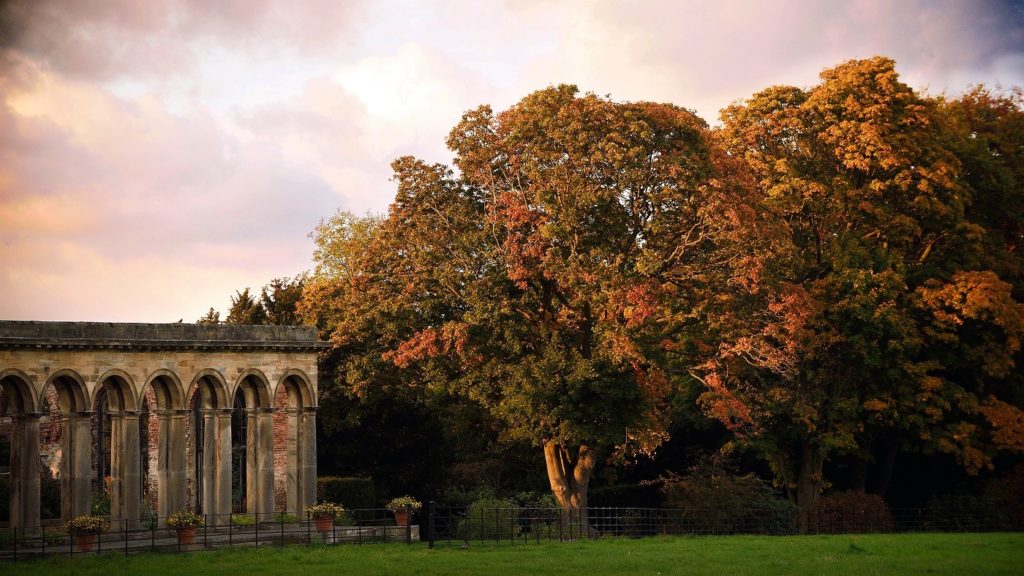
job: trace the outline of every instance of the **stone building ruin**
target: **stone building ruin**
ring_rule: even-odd
[[[169,324],[139,324],[0,321],[0,482],[6,480],[8,496],[7,524],[27,534],[39,534],[41,523],[60,522],[91,511],[98,503],[108,506],[111,522],[117,527],[138,528],[142,517],[163,519],[179,509],[206,514],[211,525],[230,523],[230,513],[259,514],[261,518],[280,512],[298,516],[316,497],[317,351],[323,348],[314,327]]]

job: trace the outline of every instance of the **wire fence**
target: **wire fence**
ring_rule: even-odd
[[[130,554],[142,552],[182,553],[233,547],[255,547],[296,545],[321,546],[373,543],[411,543],[423,540],[430,546],[517,545],[546,542],[566,542],[614,537],[639,538],[660,535],[791,535],[801,533],[845,533],[1021,531],[1024,527],[1021,518],[1005,511],[945,510],[940,513],[923,508],[820,511],[806,515],[806,530],[802,531],[799,511],[793,508],[742,509],[602,507],[564,510],[559,508],[530,508],[446,507],[430,502],[421,511],[405,510],[408,520],[383,508],[350,510],[335,520],[293,516],[284,513],[262,514],[204,515],[204,524],[191,530],[167,528],[162,517],[145,517],[138,527],[130,527],[125,520],[102,534],[69,534],[54,526],[45,527],[36,534],[26,534],[15,529],[0,529],[0,562],[60,555],[73,556],[107,553]]]

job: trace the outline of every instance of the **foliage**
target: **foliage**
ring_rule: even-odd
[[[111,492],[112,480],[109,476],[104,478],[103,487],[101,491],[92,493],[90,509],[92,514],[100,516],[109,515],[111,511]]]
[[[321,501],[338,502],[351,509],[368,509],[377,506],[374,484],[372,478],[322,477],[317,477],[318,499]]]
[[[900,81],[891,60],[879,57],[848,62],[822,73],[822,83],[806,91],[790,87],[772,87],[724,110],[719,138],[732,155],[745,161],[785,239],[752,256],[762,261],[755,275],[736,275],[709,314],[708,361],[697,370],[706,387],[700,401],[708,413],[730,427],[742,441],[759,449],[802,510],[810,510],[826,485],[821,464],[830,456],[847,453],[872,462],[872,448],[880,443],[899,449],[893,439],[956,455],[969,473],[988,467],[996,450],[1020,451],[1021,411],[987,383],[1008,378],[1014,365],[1024,317],[1010,287],[992,271],[976,268],[985,230],[967,209],[973,200],[952,142],[954,133],[939,102],[922,97]]]
[[[216,311],[212,306],[205,315],[196,320],[196,324],[203,325],[216,325],[221,323],[219,311]]]
[[[847,491],[826,495],[817,502],[810,515],[809,531],[816,533],[847,533],[882,532],[891,531],[894,527],[894,521],[888,505],[881,496],[855,491]]]
[[[106,518],[94,515],[80,515],[68,521],[64,524],[64,531],[70,534],[98,534],[106,532],[110,530],[110,523]]]
[[[422,503],[411,496],[404,495],[402,496],[396,497],[389,501],[386,506],[387,509],[393,511],[399,511],[408,509],[412,511],[419,511],[422,507]]]
[[[298,516],[284,512],[280,512],[276,514],[275,513],[273,521],[276,523],[283,524],[298,523],[299,521]]]
[[[250,526],[255,524],[256,520],[255,515],[251,514],[241,514],[237,513],[231,515],[231,524],[235,526]]]
[[[663,506],[673,510],[674,522],[678,525],[706,526],[708,531],[718,534],[744,532],[786,533],[789,529],[797,511],[791,502],[781,497],[771,486],[752,474],[735,475],[713,460],[706,460],[692,467],[683,475],[669,473],[656,481],[663,494]]]
[[[305,513],[315,519],[328,518],[335,519],[342,515],[346,510],[341,506],[332,502],[319,502],[316,504],[306,507]]]
[[[231,297],[231,305],[224,322],[228,324],[259,325],[266,323],[267,317],[267,313],[259,301],[250,294],[249,287],[241,291],[236,291],[235,295]]]
[[[204,526],[205,522],[204,516],[189,511],[179,511],[170,515],[165,522],[169,528],[186,528]]]
[[[458,533],[470,540],[476,539],[489,540],[506,540],[517,537],[520,533],[521,527],[519,520],[519,507],[511,500],[492,497],[486,497],[474,501],[466,510],[466,516],[459,521]]]

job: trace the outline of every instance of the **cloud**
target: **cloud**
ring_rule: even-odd
[[[850,58],[892,55],[905,81],[917,87],[957,92],[973,82],[1024,84],[1024,13],[1019,2],[908,0],[899,3],[863,0],[839,4],[800,0],[707,2],[671,0],[593,2],[589,0],[409,3],[402,0],[349,1],[201,0],[9,0],[0,4],[0,294],[0,318],[164,321],[197,318],[212,305],[224,310],[230,293],[308,268],[312,247],[307,232],[339,207],[359,213],[385,210],[393,197],[390,162],[408,153],[432,161],[449,161],[444,138],[463,112],[486,102],[501,110],[546,85],[567,82],[616,99],[669,101],[695,109],[712,122],[721,107],[772,84],[813,85],[820,71]]]

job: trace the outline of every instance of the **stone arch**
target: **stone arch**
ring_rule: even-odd
[[[220,371],[209,368],[198,371],[193,378],[184,399],[186,409],[191,403],[193,396],[200,387],[205,383],[209,385],[209,390],[212,394],[209,399],[212,405],[208,406],[210,408],[225,408],[229,406],[228,397],[228,387],[227,382],[223,375]]]
[[[21,414],[30,413],[36,413],[38,404],[33,389],[32,380],[25,372],[15,369],[7,369],[0,372],[0,387],[7,398],[9,410],[13,399],[16,403],[17,413]]]
[[[275,478],[275,489],[288,514],[301,515],[306,507],[316,501],[315,395],[308,376],[299,369],[288,369],[282,373],[275,389],[275,408],[274,445],[276,473]]]
[[[146,506],[154,510],[161,523],[174,512],[185,509],[186,468],[185,464],[187,407],[184,387],[178,374],[171,370],[161,368],[149,374],[139,394],[140,436],[140,453],[142,481],[142,499]]]
[[[256,368],[250,368],[241,372],[236,381],[232,398],[231,441],[233,506],[239,511],[268,516],[274,512],[273,497],[273,405],[270,381],[262,371]]]
[[[71,369],[61,369],[51,373],[39,394],[39,405],[44,406],[48,391],[52,387],[56,395],[60,426],[60,456],[53,459],[60,478],[60,500],[61,520],[66,521],[76,516],[90,513],[92,496],[92,464],[93,448],[91,434],[91,398],[84,380],[79,373]]]
[[[10,468],[7,495],[8,523],[22,532],[33,535],[38,534],[40,527],[39,509],[40,495],[39,440],[39,415],[35,408],[35,401],[30,378],[21,370],[9,369],[0,372],[0,416],[10,417],[10,434],[0,434],[0,441],[6,442],[10,461],[0,463]]]
[[[91,404],[91,398],[84,380],[79,373],[71,369],[62,369],[56,371],[48,377],[38,396],[38,406],[44,406],[47,390],[52,386],[58,394],[58,410],[63,414],[86,411]]]
[[[316,407],[317,403],[309,377],[302,370],[296,369],[288,369],[280,377],[274,391],[274,398],[283,386],[288,393],[289,407]],[[293,396],[292,388],[297,395]]]
[[[207,515],[209,523],[216,525],[230,521],[231,503],[231,477],[230,430],[231,405],[228,395],[228,386],[222,372],[207,368],[196,373],[185,397],[186,410],[189,415],[186,427],[186,483],[191,491],[190,506],[195,512]]]
[[[99,377],[94,391],[96,438],[96,492],[109,498],[111,523],[116,527],[138,528],[141,499],[141,459],[139,418],[137,411],[138,401],[135,396],[135,385],[132,376],[120,369],[110,369]],[[105,482],[109,477],[109,494]]]
[[[185,409],[185,394],[181,380],[175,372],[167,369],[158,369],[149,374],[139,394],[140,404],[140,410],[142,400],[150,389],[154,391],[158,410],[164,410]]]

